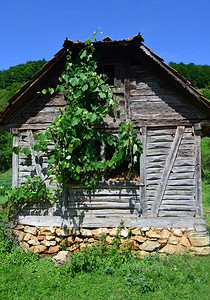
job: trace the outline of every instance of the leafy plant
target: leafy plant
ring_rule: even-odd
[[[73,59],[71,53],[67,56],[66,69],[59,79],[60,83],[55,90],[51,88],[42,91],[45,93],[64,92],[68,104],[65,109],[47,129],[45,132],[38,134],[35,138],[40,141],[34,145],[34,150],[38,151],[42,150],[46,150],[49,140],[53,141],[55,145],[55,149],[48,152],[49,160],[49,164],[54,164],[54,168],[48,168],[48,175],[54,175],[60,184],[64,184],[70,181],[79,181],[91,190],[96,187],[104,174],[110,170],[114,169],[126,161],[128,162],[128,168],[131,170],[137,162],[137,158],[142,151],[141,144],[131,122],[122,122],[119,126],[118,135],[106,130],[106,126],[105,119],[107,115],[112,114],[119,109],[118,100],[114,97],[113,92],[106,82],[106,75],[97,73],[97,63],[93,56],[94,50],[93,44],[89,38],[85,43],[86,46],[80,51],[77,57]],[[107,158],[105,154],[107,146],[114,149],[111,157]]]
[[[12,136],[9,132],[0,130],[0,172],[4,172],[10,168],[11,168],[12,158]]]
[[[11,251],[13,244],[13,243],[10,232],[9,231],[8,224],[5,224],[1,215],[0,216],[0,257],[2,253],[3,254],[8,253]]]
[[[139,140],[131,122],[122,122],[119,126],[118,135],[114,134],[106,129],[106,125],[105,118],[110,114],[112,115],[119,110],[118,100],[114,97],[113,92],[106,82],[106,75],[97,73],[97,63],[93,55],[95,49],[90,39],[85,41],[85,47],[81,50],[75,59],[73,59],[70,51],[67,57],[66,67],[59,79],[60,82],[55,91],[53,87],[43,91],[44,94],[48,93],[53,94],[56,92],[64,93],[67,103],[65,111],[60,113],[52,124],[43,132],[35,135],[36,143],[31,147],[36,152],[42,151],[47,152],[49,165],[48,170],[48,178],[51,177],[51,181],[55,178],[61,190],[63,185],[72,181],[78,181],[83,184],[89,189],[94,189],[102,178],[105,173],[119,166],[125,161],[127,161],[129,170],[132,171],[142,150],[140,140]],[[37,175],[32,178],[27,177],[25,182],[20,183],[18,187],[14,187],[9,192],[2,188],[1,195],[7,195],[9,199],[8,203],[13,210],[26,201],[43,200],[47,200],[51,201],[55,198],[53,193]],[[18,147],[13,147],[13,151],[17,154],[21,152],[28,156],[31,154],[31,150],[25,147],[21,149]],[[113,148],[113,154],[109,157],[105,157],[105,151],[107,147]],[[55,146],[53,150],[48,150],[48,145],[53,142]],[[94,35],[93,39],[96,40]]]
[[[48,188],[46,185],[45,181],[41,180],[42,179],[38,176],[34,176],[33,179],[30,175],[25,177],[26,181],[24,182],[20,182],[18,186],[16,186],[10,189],[6,189],[5,187],[1,186],[0,187],[0,195],[2,196],[6,196],[8,197],[8,201],[7,201],[2,205],[5,209],[5,207],[9,208],[10,218],[15,216],[15,215],[17,211],[20,207],[23,204],[27,202],[41,201],[45,201],[54,202],[56,196],[54,195],[53,190]]]

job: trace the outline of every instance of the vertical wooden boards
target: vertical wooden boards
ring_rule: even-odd
[[[147,185],[146,178],[146,171],[147,171],[146,167],[147,143],[147,129],[146,127],[142,127],[141,130],[141,140],[143,149],[143,153],[141,154],[140,161],[140,179],[143,186],[141,186],[140,191],[140,197],[142,213],[142,216],[147,216],[147,194],[146,183]]]
[[[196,207],[196,217],[201,217],[203,216],[202,207],[202,191],[201,172],[201,155],[200,146],[201,138],[200,133],[198,130],[195,134],[195,189]]]
[[[13,151],[12,156],[12,187],[17,186],[18,184],[18,163],[19,157],[18,157],[19,155],[14,153]],[[12,131],[13,135],[13,147],[17,147],[19,143],[18,129],[17,131],[17,129],[13,129]]]
[[[45,176],[43,175],[41,166],[38,159],[36,159],[37,155],[35,155],[35,151],[32,148],[32,146],[35,142],[33,136],[33,134],[31,130],[28,130],[27,132],[28,134],[29,148],[31,152],[32,161],[32,165],[36,170],[37,175],[43,180],[45,179]]]
[[[185,128],[184,126],[178,126],[176,130],[175,136],[171,148],[167,157],[165,166],[164,167],[162,175],[161,180],[157,188],[156,196],[155,197],[152,207],[151,212],[151,216],[158,216],[159,207],[160,207],[168,180],[170,173],[174,163],[179,146],[180,143],[184,132]]]

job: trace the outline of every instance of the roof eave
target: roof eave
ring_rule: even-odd
[[[200,92],[196,90],[186,78],[181,75],[174,69],[164,62],[164,61],[161,57],[156,54],[149,48],[143,44],[140,47],[140,49],[162,69],[173,81],[174,82],[192,98],[196,100],[201,106],[202,113],[210,118],[210,101],[203,96]]]

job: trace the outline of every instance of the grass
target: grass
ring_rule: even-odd
[[[207,180],[203,180],[202,185],[202,200],[204,205],[210,205],[210,184]]]
[[[207,229],[209,232],[210,234],[210,213],[207,212],[210,212],[210,185],[208,181],[204,180],[203,179],[202,186],[202,191],[203,207],[203,215],[206,219]]]
[[[210,291],[209,257],[197,257],[174,255],[167,256],[149,255],[143,259],[139,257],[135,257],[129,252],[124,251],[122,254],[115,247],[108,248],[101,244],[97,247],[89,247],[71,256],[71,261],[64,266],[55,267],[49,257],[39,260],[37,255],[29,252],[25,253],[16,248],[4,251],[4,246],[0,244],[0,299],[94,299],[177,299],[208,299]]]
[[[98,248],[89,248],[72,256],[70,262],[64,266],[55,267],[50,257],[39,260],[37,254],[21,251],[16,247],[12,247],[12,243],[5,231],[2,224],[0,224],[0,299],[4,300],[11,299],[36,299],[91,299],[113,299],[117,300],[126,299],[161,299],[165,300],[176,299],[190,299],[199,300],[208,299],[210,294],[210,257],[194,257],[187,255],[182,256],[175,254],[167,256],[149,255],[143,259],[139,257],[135,257],[129,252],[120,253],[115,249],[108,250],[102,245]],[[209,193],[210,185],[205,180],[203,183],[204,207],[204,216],[206,210],[210,210]],[[0,182],[10,185],[11,180],[11,171],[0,175]],[[206,214],[207,224],[210,230],[210,214]]]
[[[201,142],[201,152],[202,170],[203,174],[202,187],[202,194],[203,210],[203,214],[206,219],[207,227],[207,228],[210,233],[210,213],[205,213],[208,211],[210,211],[210,138],[208,137],[204,137]]]

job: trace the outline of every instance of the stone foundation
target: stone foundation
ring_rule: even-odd
[[[102,228],[90,229],[82,228],[76,232],[74,227],[39,227],[23,225],[17,225],[13,230],[14,235],[18,241],[22,243],[25,248],[39,253],[41,256],[54,254],[62,250],[68,250],[71,252],[75,252],[80,250],[84,247],[99,242],[100,236],[103,234],[106,239],[107,244],[113,244],[116,239],[117,231],[117,243],[120,248],[127,248],[136,251],[140,250],[142,256],[148,253],[153,253],[157,252],[162,253],[175,253],[175,252],[183,254],[186,250],[192,254],[207,255],[210,253],[209,240],[209,236],[208,232],[198,232],[193,228],[156,228],[152,227],[132,228],[121,228],[120,230],[116,228]]]

